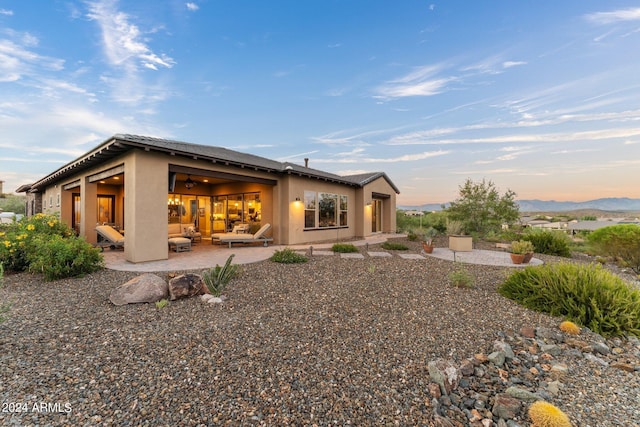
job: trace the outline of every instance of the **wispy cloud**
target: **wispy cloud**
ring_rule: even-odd
[[[598,12],[590,14],[585,15],[585,19],[594,23],[602,25],[614,23],[618,22],[631,21],[640,21],[640,8],[630,8],[626,9],[622,9],[606,12]]]
[[[407,154],[395,157],[387,158],[381,158],[360,156],[356,156],[352,158],[345,157],[326,159],[318,159],[314,162],[323,163],[354,164],[357,163],[392,163],[416,161],[446,155],[451,153],[451,151],[445,150],[439,150],[437,151],[430,151],[412,154]]]
[[[311,138],[311,140],[317,143],[332,145],[369,145],[369,139],[377,136],[386,134],[395,130],[393,129],[385,129],[366,131],[361,131],[349,129],[332,132],[321,136]]]
[[[528,63],[525,61],[504,61],[502,64],[503,68],[507,69],[510,68],[517,66],[525,65]]]
[[[169,91],[161,83],[149,84],[143,78],[143,70],[150,70],[156,71],[162,68],[172,68],[176,62],[166,54],[154,52],[148,45],[150,39],[132,21],[131,17],[117,8],[118,0],[87,1],[88,10],[87,17],[99,25],[101,32],[103,49],[107,62],[111,68],[103,73],[101,80],[112,88],[111,96],[120,103],[139,104],[145,102],[156,102],[166,99]],[[154,29],[146,33],[154,33]]]
[[[64,61],[59,59],[43,56],[36,53],[31,49],[38,44],[38,40],[34,37],[27,33],[21,34],[9,31],[11,35],[15,36],[16,40],[4,39],[0,39],[0,80],[5,82],[16,81],[27,75],[32,75],[43,69],[51,71],[58,71],[64,68]]]
[[[444,92],[448,83],[456,79],[451,76],[438,76],[443,68],[441,65],[428,65],[426,66],[418,67],[411,72],[397,79],[391,80],[376,88],[376,93],[379,97],[388,98],[396,98],[418,96],[432,96]]]
[[[0,9],[0,15],[12,16],[13,15],[13,11],[11,10],[4,9]]]
[[[488,137],[460,138],[454,138],[444,139],[440,138],[426,139],[418,139],[395,137],[386,143],[389,145],[447,145],[470,144],[507,144],[530,143],[551,143],[560,142],[591,141],[598,140],[627,138],[640,136],[640,128],[616,128],[614,129],[604,129],[589,131],[573,132],[540,133],[499,135]]]
[[[89,8],[88,18],[96,21],[100,26],[102,33],[103,49],[111,66],[119,68],[125,68],[130,71],[135,70],[139,64],[146,68],[156,70],[160,67],[170,68],[176,63],[172,58],[164,54],[156,54],[145,42],[145,38],[137,25],[130,23],[130,17],[125,13],[117,10],[117,0],[105,0],[87,3]]]
[[[195,11],[199,10],[199,6],[195,3],[191,2],[187,2],[186,5],[186,6],[189,11]]]

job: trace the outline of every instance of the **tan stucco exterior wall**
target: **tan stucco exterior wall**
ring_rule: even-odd
[[[363,187],[364,198],[365,204],[371,202],[373,193],[383,194],[390,197],[381,198],[383,204],[382,213],[382,232],[387,233],[396,233],[396,193],[386,180],[382,176],[374,181],[368,184]],[[369,212],[369,221],[363,221],[366,228],[368,223],[369,234],[364,233],[368,236],[371,232],[371,212]]]
[[[124,213],[126,226],[125,243],[125,257],[128,261],[136,263],[140,262],[164,259],[168,259],[167,230],[167,222],[166,211],[167,207],[168,173],[166,156],[134,150],[126,156],[124,164],[125,168],[124,177],[125,206]]]
[[[357,237],[356,228],[357,221],[363,216],[362,209],[358,209],[358,203],[356,199],[356,188],[334,183],[292,175],[287,175],[282,181],[281,187],[283,194],[280,206],[282,214],[281,223],[289,225],[284,233],[287,244],[297,244],[341,240]],[[305,215],[304,196],[304,191],[323,192],[347,196],[347,227],[337,227],[322,229],[304,229],[304,222]],[[297,197],[301,201],[296,201]]]
[[[110,161],[51,186],[43,192],[43,212],[48,213],[59,212],[62,220],[71,225],[72,219],[73,193],[80,193],[82,207],[80,233],[91,243],[96,243],[97,195],[113,195],[115,199],[115,222],[125,228],[125,256],[128,261],[137,263],[168,258],[167,231],[167,217],[168,175],[170,168],[176,166],[224,173],[264,180],[276,181],[276,185],[256,182],[239,181],[221,184],[209,184],[202,182],[188,191],[179,181],[175,193],[208,197],[257,192],[261,193],[261,222],[273,225],[270,234],[276,244],[299,244],[331,241],[371,236],[371,208],[372,192],[383,195],[382,227],[384,232],[395,232],[395,212],[396,194],[391,185],[382,177],[361,188],[355,185],[347,185],[314,178],[259,171],[248,168],[243,169],[218,163],[134,149]],[[324,192],[348,196],[347,226],[308,230],[304,228],[304,191]],[[94,176],[119,168],[124,171],[124,186],[101,184]]]

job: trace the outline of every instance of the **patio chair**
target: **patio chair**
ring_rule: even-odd
[[[230,233],[214,234],[212,237],[212,243],[228,243],[230,249],[232,247],[232,243],[249,243],[262,242],[265,247],[269,245],[267,243],[274,240],[263,235],[272,227],[269,223],[265,223],[255,234],[243,233]]]
[[[124,236],[112,227],[108,225],[100,225],[95,228],[97,232],[103,239],[102,241],[97,243],[103,252],[105,247],[110,247],[112,250],[118,247],[124,247],[124,243],[125,239]]]

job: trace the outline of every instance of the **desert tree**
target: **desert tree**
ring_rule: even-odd
[[[491,232],[496,232],[500,230],[503,224],[514,224],[519,217],[519,208],[515,200],[516,193],[509,189],[501,195],[492,181],[483,180],[479,182],[475,182],[468,178],[463,185],[459,186],[459,197],[448,206],[446,210],[449,220],[461,222],[464,233],[485,235]]]

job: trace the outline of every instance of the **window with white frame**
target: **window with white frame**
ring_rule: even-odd
[[[324,192],[304,191],[305,222],[304,229],[319,229],[326,228],[345,227],[349,224],[347,223],[348,213],[348,196]]]
[[[304,191],[304,203],[305,221],[304,228],[307,229],[316,228],[316,212],[317,208],[316,193],[312,191]]]
[[[348,215],[348,211],[347,196],[345,195],[340,195],[339,216],[339,221],[340,221],[339,225],[343,227],[348,225],[347,221]]]

